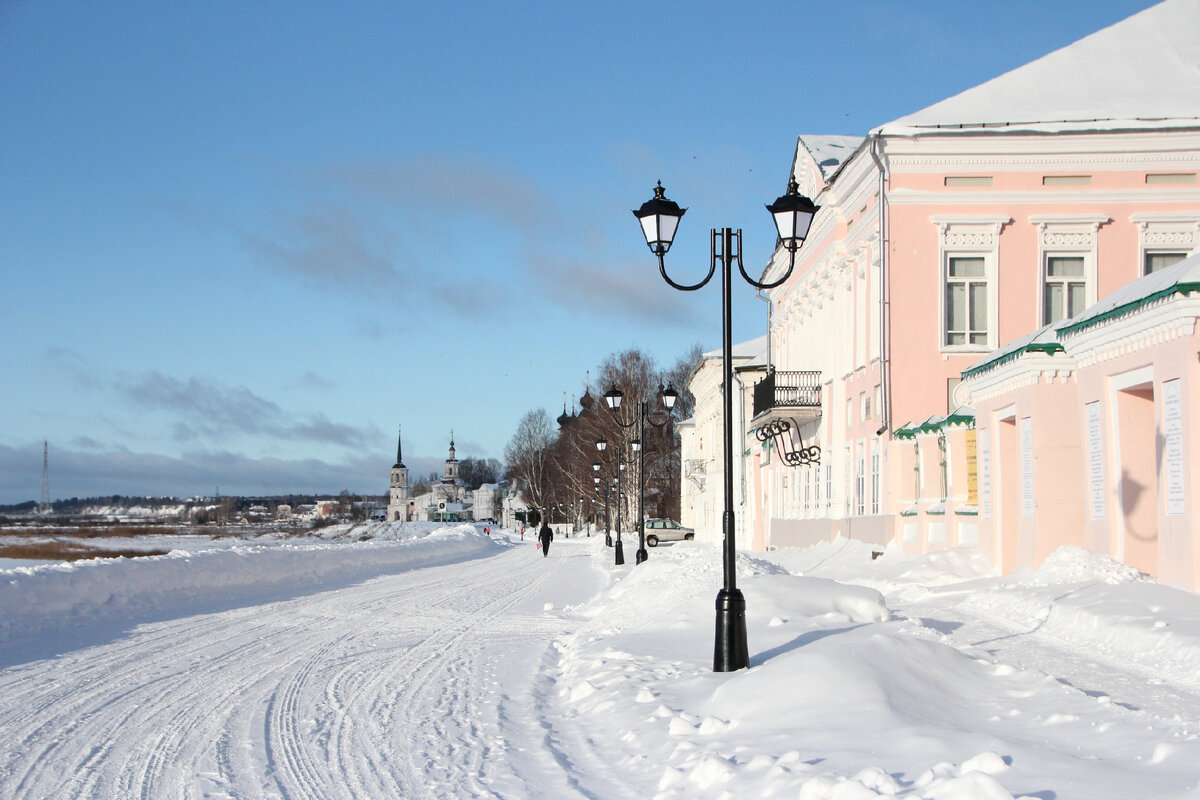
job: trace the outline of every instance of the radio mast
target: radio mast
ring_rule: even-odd
[[[48,484],[48,441],[44,439],[43,456],[43,469],[41,485],[41,493],[40,502],[38,508],[38,514],[45,515],[51,513]]]

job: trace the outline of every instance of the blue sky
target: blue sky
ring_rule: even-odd
[[[43,440],[50,441],[50,496],[384,491],[401,424],[406,463],[420,474],[440,467],[453,428],[459,457],[499,458],[522,414],[542,406],[555,416],[607,354],[637,346],[668,367],[693,344],[720,346],[719,289],[679,293],[664,284],[630,211],[648,198],[657,179],[688,212],[668,261],[679,281],[707,269],[709,227],[743,228],[747,271],[762,269],[775,240],[765,205],[784,191],[797,134],[859,134],[1005,72],[1151,5],[1143,0],[1044,2],[559,2],[75,2],[0,0],[0,265],[5,287],[0,344],[0,504],[39,498]],[[745,284],[735,286],[735,339],[765,332],[765,306]]]

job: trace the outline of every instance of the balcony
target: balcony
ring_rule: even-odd
[[[772,370],[753,387],[753,424],[757,426],[776,419],[786,418],[794,420],[799,424],[819,418],[821,414],[821,380],[819,371],[778,371]]]

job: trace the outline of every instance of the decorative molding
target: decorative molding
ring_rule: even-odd
[[[1114,189],[1094,190],[1090,187],[1080,187],[1075,191],[1051,190],[1031,190],[951,192],[935,190],[897,189],[888,193],[888,203],[893,206],[927,205],[940,207],[955,206],[973,207],[1003,205],[1034,205],[1077,204],[1084,202],[1091,204],[1149,204],[1170,203],[1200,205],[1200,188],[1192,188],[1184,191],[1158,188]]]

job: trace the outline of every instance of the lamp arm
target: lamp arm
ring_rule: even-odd
[[[760,283],[749,276],[746,272],[743,266],[740,251],[737,257],[738,266],[744,279],[750,284],[759,289],[770,289],[778,287],[788,279],[792,273],[795,265],[795,258],[796,250],[789,248],[789,263],[788,268],[784,275],[775,282],[765,283]]]
[[[706,277],[696,284],[690,285],[679,284],[670,278],[665,269],[664,254],[658,253],[658,257],[661,275],[668,284],[677,290],[686,291],[693,291],[701,288],[706,285],[713,276],[715,272],[716,265],[715,261],[710,264],[710,269]]]
[[[615,423],[620,427],[624,429],[632,428],[637,424],[637,420],[632,420],[627,423],[622,422],[616,412],[612,412],[612,417]]]

